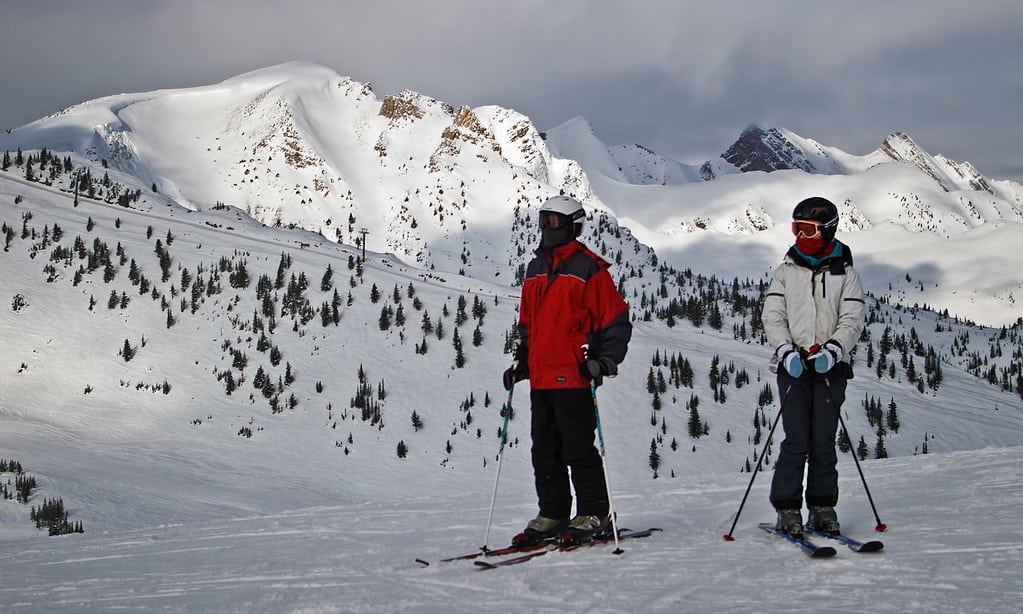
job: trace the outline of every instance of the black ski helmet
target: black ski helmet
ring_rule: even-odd
[[[820,197],[810,197],[799,202],[794,209],[792,215],[793,220],[812,220],[822,223],[821,230],[825,241],[829,243],[834,239],[839,220],[839,214],[836,205],[826,198]]]

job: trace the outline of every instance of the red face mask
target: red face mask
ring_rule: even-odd
[[[824,237],[817,237],[812,239],[797,237],[796,242],[797,249],[802,253],[809,256],[818,257],[825,256],[830,245],[826,243]]]

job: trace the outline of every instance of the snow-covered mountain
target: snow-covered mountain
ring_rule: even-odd
[[[340,243],[357,244],[364,237],[373,251],[392,252],[410,264],[449,272],[460,271],[482,279],[508,278],[534,236],[513,237],[514,217],[564,189],[600,210],[575,162],[553,159],[530,121],[519,113],[498,107],[460,108],[408,90],[378,98],[368,84],[359,83],[317,64],[295,62],[244,74],[211,86],[115,96],[88,101],[18,129],[0,140],[0,150],[45,148],[57,152],[69,151],[127,174],[187,207],[204,210],[220,203],[238,208],[270,227],[304,227]]]
[[[378,97],[371,87],[317,64],[294,62],[247,73],[210,86],[113,96],[85,102],[0,136],[0,150],[67,151],[135,177],[138,182],[196,210],[226,203],[268,225],[304,228],[352,246],[365,239],[370,250],[393,253],[410,265],[497,281],[510,281],[535,238],[528,221],[530,212],[549,195],[564,192],[578,197],[612,228],[613,242],[631,266],[642,266],[651,246],[661,262],[723,275],[759,276],[772,267],[789,241],[788,220],[793,204],[807,195],[821,194],[840,204],[844,219],[841,227],[864,269],[867,285],[879,291],[889,287],[906,300],[948,309],[955,314],[989,324],[1012,323],[1020,313],[1015,297],[1022,290],[1010,247],[1023,237],[1023,186],[985,177],[971,165],[928,154],[903,133],[891,134],[876,151],[858,157],[781,129],[749,126],[720,157],[690,167],[638,145],[607,146],[581,117],[541,133],[523,114],[496,106],[458,107],[409,90]],[[709,263],[693,263],[694,244],[723,254]],[[902,268],[923,284],[903,284]]]
[[[868,288],[904,303],[928,305],[979,321],[993,324],[1014,322],[1021,314],[1017,298],[1022,290],[1013,246],[1023,239],[1023,185],[986,178],[969,164],[929,155],[902,132],[887,136],[877,150],[863,156],[852,155],[781,129],[749,126],[720,158],[688,166],[639,146],[606,146],[583,118],[577,118],[546,132],[548,148],[557,156],[578,161],[595,194],[640,241],[654,249],[661,261],[720,275],[759,276],[774,265],[791,238],[788,226],[793,205],[807,195],[823,195],[837,204],[842,216],[839,228],[843,240],[851,246]]]

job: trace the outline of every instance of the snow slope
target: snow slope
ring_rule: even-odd
[[[867,481],[888,532],[874,534],[875,521],[851,462],[841,463],[842,517],[847,534],[885,541],[883,553],[857,554],[841,547],[835,559],[809,560],[793,546],[755,529],[754,523],[770,518],[766,475],[759,476],[731,543],[723,541],[746,485],[746,475],[708,475],[698,479],[617,484],[615,502],[623,527],[663,527],[664,532],[648,539],[623,542],[624,553],[615,557],[612,546],[547,555],[519,566],[481,572],[468,562],[440,563],[438,558],[473,551],[482,545],[489,494],[462,490],[390,501],[300,508],[217,521],[166,524],[111,534],[88,534],[52,539],[24,538],[8,541],[0,552],[0,607],[5,611],[89,612],[142,609],[175,612],[781,612],[804,611],[859,612],[1016,612],[1023,593],[1023,535],[1016,512],[1023,503],[1023,449],[994,448],[981,451],[910,457],[866,463]],[[501,489],[491,534],[491,547],[503,543],[532,512],[527,500]],[[413,562],[416,557],[432,562],[427,568]],[[159,471],[159,466],[142,466],[139,471]]]

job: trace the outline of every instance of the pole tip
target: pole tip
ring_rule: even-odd
[[[613,554],[618,555],[620,555],[624,553],[624,549],[623,551],[620,547],[613,551]]]
[[[726,542],[730,542],[735,541],[735,539],[731,534],[727,534],[723,536],[723,538]]]
[[[887,525],[884,523],[878,523],[875,527],[875,531],[878,532],[885,532],[887,529]]]

